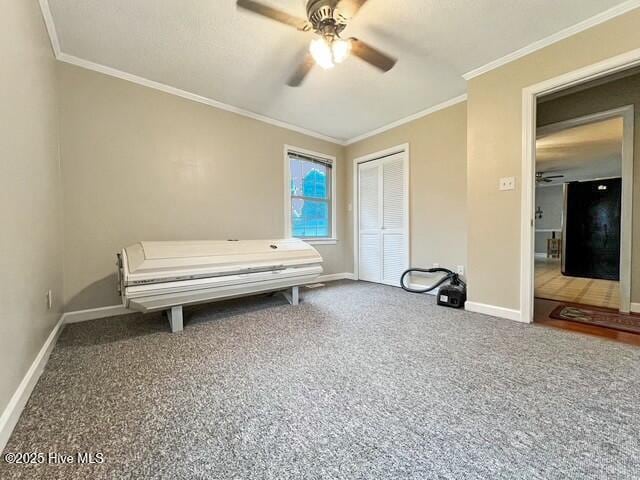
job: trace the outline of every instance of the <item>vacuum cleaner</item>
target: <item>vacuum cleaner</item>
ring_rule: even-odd
[[[420,294],[429,292],[439,288],[437,295],[437,304],[443,306],[455,308],[462,308],[466,300],[466,283],[460,279],[459,274],[444,268],[433,268],[429,269],[415,268],[410,268],[403,273],[400,280],[401,287],[407,292]],[[417,289],[411,288],[405,284],[405,278],[412,273],[445,273],[436,283],[423,289]]]

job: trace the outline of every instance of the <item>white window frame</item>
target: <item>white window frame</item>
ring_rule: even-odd
[[[323,160],[331,164],[331,237],[300,239],[312,245],[332,245],[337,243],[337,229],[336,212],[337,208],[336,195],[336,187],[337,167],[336,158],[337,157],[289,145],[284,145],[284,215],[285,220],[284,231],[284,238],[293,238],[292,234],[291,207],[291,177],[289,155],[290,152],[305,155]]]

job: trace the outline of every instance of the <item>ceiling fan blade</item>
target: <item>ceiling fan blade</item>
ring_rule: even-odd
[[[356,38],[351,38],[352,52],[353,54],[366,62],[385,72],[391,70],[397,62],[397,59],[391,57],[364,42],[361,41]]]
[[[297,87],[301,85],[315,64],[315,62],[311,54],[307,53],[302,62],[298,67],[287,83],[290,87]]]
[[[546,176],[545,178],[550,179],[558,178],[562,178],[565,176],[563,175],[554,175],[550,176]]]
[[[353,18],[364,5],[369,0],[339,0],[338,4],[338,8],[340,12],[347,18]]]
[[[268,18],[304,31],[308,30],[309,26],[307,20],[298,18],[287,13],[263,4],[252,0],[237,0],[237,6],[239,7]]]

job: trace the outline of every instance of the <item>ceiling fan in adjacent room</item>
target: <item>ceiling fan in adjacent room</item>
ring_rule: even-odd
[[[562,178],[564,178],[564,175],[546,175],[546,172],[536,172],[536,183],[549,183],[553,181],[553,179]]]
[[[319,36],[311,41],[309,52],[304,60],[290,79],[287,84],[294,87],[301,85],[315,63],[325,69],[329,69],[344,61],[351,53],[361,59],[384,72],[391,70],[398,61],[368,44],[356,38],[341,39],[340,35],[350,20],[368,0],[307,0],[307,19],[302,19],[277,9],[252,0],[237,0],[237,6],[276,21],[293,27],[303,32],[313,32]]]

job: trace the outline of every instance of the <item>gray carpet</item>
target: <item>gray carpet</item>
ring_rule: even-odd
[[[532,326],[434,306],[433,296],[408,294],[396,288],[356,282],[338,282],[321,289],[305,290],[302,305],[292,308],[279,297],[258,297],[203,306],[188,311],[184,334],[171,334],[161,316],[131,316],[67,325],[5,451],[69,452],[98,452],[104,454],[104,465],[0,465],[0,478],[48,478],[377,479],[619,479],[640,477],[640,348],[541,326]]]

